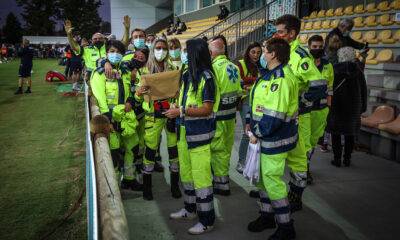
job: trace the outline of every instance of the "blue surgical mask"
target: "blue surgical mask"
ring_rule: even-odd
[[[172,59],[176,59],[180,57],[181,53],[181,52],[180,48],[173,50],[169,50],[169,54]]]
[[[181,56],[181,60],[182,64],[186,64],[187,66],[188,63],[187,52],[182,52],[180,58]]]
[[[152,43],[151,42],[147,42],[145,43],[148,48],[151,49],[152,47]]]
[[[107,56],[107,57],[110,62],[110,63],[114,65],[119,63],[122,59],[123,58],[122,54],[118,53],[114,53],[116,52],[112,53],[108,53]]]
[[[263,53],[260,57],[260,58],[259,62],[262,68],[267,69],[267,63],[265,59],[264,55]]]
[[[140,49],[146,48],[145,47],[145,39],[141,38],[136,38],[138,39],[134,39],[133,43],[135,47],[135,48]]]

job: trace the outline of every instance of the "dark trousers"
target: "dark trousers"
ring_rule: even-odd
[[[332,146],[335,160],[340,160],[342,156],[342,150],[341,135],[339,134],[332,134]],[[349,159],[351,158],[351,154],[353,150],[355,141],[355,137],[352,135],[347,135],[349,136],[344,136],[344,153],[343,158],[345,159]]]

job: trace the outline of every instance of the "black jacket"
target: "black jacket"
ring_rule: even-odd
[[[337,63],[337,52],[330,52],[328,48],[329,39],[333,36],[336,35],[338,36],[339,40],[341,43],[341,47],[352,47],[359,50],[364,48],[366,44],[358,42],[354,40],[349,36],[343,36],[342,32],[337,28],[334,28],[327,36],[325,40],[325,47],[324,45],[325,52],[326,52],[331,63],[333,63],[333,64]]]
[[[363,71],[363,64],[359,62],[342,62],[334,65],[334,76],[332,104],[328,118],[328,131],[335,134],[352,135],[357,135],[360,128],[361,120],[360,118],[362,113],[366,111],[367,103],[367,90],[365,78]]]

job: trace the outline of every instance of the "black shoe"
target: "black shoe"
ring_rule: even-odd
[[[292,191],[289,191],[288,194],[288,198],[290,206],[290,209],[291,213],[302,210],[302,203],[301,196],[300,196]]]
[[[153,200],[152,187],[152,175],[150,174],[143,174],[143,199],[146,200]]]
[[[336,160],[332,160],[331,163],[333,166],[340,167],[341,166],[341,162],[340,159],[334,159]]]
[[[22,94],[23,94],[22,88],[18,88],[16,92],[14,93],[15,95]]]
[[[343,161],[343,163],[345,167],[349,167],[351,162],[350,158],[345,158]]]
[[[27,93],[27,94],[31,93],[31,92],[30,88],[26,88],[28,89],[23,93]]]
[[[171,172],[170,177],[171,189],[172,197],[177,199],[182,197],[181,191],[179,185],[179,173],[175,172]]]
[[[313,178],[310,171],[308,169],[307,174],[307,185],[311,185],[313,182]]]
[[[129,180],[123,179],[121,183],[121,188],[124,189],[129,189],[133,191],[143,191],[143,184],[140,184],[136,179],[132,180]]]
[[[163,172],[164,170],[164,168],[160,161],[155,161],[154,170],[154,171],[159,172]]]
[[[223,190],[215,188],[213,188],[213,194],[225,196],[229,196],[231,194],[230,190]]]
[[[249,196],[252,198],[260,198],[259,190],[252,190],[249,192]]]
[[[260,232],[266,229],[271,229],[276,227],[275,219],[273,214],[269,215],[262,215],[260,216],[255,220],[249,223],[247,229],[248,227],[248,231],[253,232]]]
[[[268,238],[270,240],[291,240],[296,238],[296,233],[293,225],[293,221],[292,219],[289,223],[283,224],[278,224],[278,229],[274,232],[275,233]]]

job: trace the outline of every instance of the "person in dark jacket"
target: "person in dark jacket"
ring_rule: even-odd
[[[351,19],[342,19],[339,23],[337,27],[332,30],[327,36],[325,40],[325,46],[324,48],[330,62],[333,64],[337,63],[337,50],[341,47],[351,47],[355,49],[362,49],[366,47],[366,44],[356,41],[351,38],[350,33],[354,25],[354,21]],[[333,45],[339,45],[336,47],[330,47]]]
[[[366,112],[367,102],[367,90],[365,78],[363,71],[364,64],[357,60],[356,57],[354,48],[349,47],[345,47],[338,50],[338,63],[334,65],[334,77],[332,103],[328,119],[328,127],[327,131],[332,134],[332,145],[334,156],[334,160],[330,163],[337,167],[341,166],[342,151],[341,136],[344,135],[344,148],[343,163],[346,167],[350,165],[351,155],[354,146],[355,138],[358,134],[361,123],[361,113]]]
[[[29,40],[25,39],[24,38],[22,45],[22,47],[18,55],[21,57],[21,63],[19,69],[19,86],[15,94],[22,94],[24,81],[27,81],[28,86],[26,91],[24,92],[27,93],[31,93],[32,80],[31,79],[31,73],[32,69],[34,52],[33,48],[31,48],[29,44]]]
[[[222,20],[229,16],[230,11],[228,9],[225,5],[221,5],[219,6],[220,8],[220,14],[219,12],[217,21],[220,20]]]

